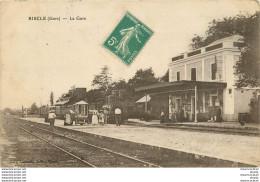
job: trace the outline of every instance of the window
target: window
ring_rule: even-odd
[[[81,105],[77,106],[79,107],[79,114],[82,114],[82,108],[81,110],[82,106]]]
[[[191,68],[191,79],[192,81],[196,81],[196,68]]]
[[[216,80],[217,68],[217,67],[216,63],[212,63],[214,64],[211,64],[211,78],[212,80]]]
[[[205,50],[206,52],[220,48],[224,47],[223,46],[223,43],[221,43],[208,47],[207,46]]]
[[[201,52],[200,48],[199,50],[194,51],[187,54],[188,57],[202,53]]]
[[[178,70],[177,75],[177,81],[180,81],[180,72]]]

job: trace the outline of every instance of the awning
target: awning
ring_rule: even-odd
[[[145,103],[146,101],[146,96],[143,97],[134,103]],[[147,97],[147,102],[151,100],[151,98],[148,94]]]
[[[221,89],[226,88],[227,84],[228,83],[222,82],[209,82],[199,81],[195,81],[181,80],[183,81],[168,82],[162,83],[158,83],[150,85],[139,87],[134,90],[137,92],[144,92],[150,94],[155,94],[161,92],[165,93],[169,93],[179,91],[183,91],[194,90],[196,85],[198,90],[209,89]]]
[[[83,101],[80,101],[72,105],[88,105],[88,103],[82,100]]]

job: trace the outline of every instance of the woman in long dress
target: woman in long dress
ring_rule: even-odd
[[[100,125],[104,125],[104,115],[102,111],[101,110],[99,117],[99,121]]]
[[[94,125],[98,124],[98,115],[97,117],[98,112],[96,111],[93,112],[92,121],[93,126]]]

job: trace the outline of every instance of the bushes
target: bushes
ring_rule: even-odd
[[[138,119],[146,121],[151,121],[154,117],[153,118],[152,114],[146,112],[140,111],[133,111],[128,113],[128,118]]]
[[[146,112],[142,113],[142,119],[145,121],[151,121],[153,118],[151,114]]]

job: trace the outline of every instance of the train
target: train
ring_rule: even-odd
[[[64,121],[64,125],[70,124],[74,124],[73,123],[74,120],[76,124],[84,124],[88,122],[89,118],[89,104],[84,101],[79,101],[72,105],[68,105],[62,104],[51,106],[43,106],[39,108],[39,112],[40,116],[41,117],[45,118],[45,122],[48,122],[48,115],[51,110],[56,114],[56,118],[59,119],[63,119]],[[66,115],[70,114],[71,110],[74,114],[74,117],[71,118],[73,119],[72,121],[68,123]]]
[[[43,106],[39,108],[39,113],[40,117],[45,118],[45,122],[48,122],[48,115],[51,110],[53,110],[57,117],[55,118],[64,120],[64,125],[72,125],[74,121],[76,125],[77,124],[82,124],[80,125],[86,124],[90,124],[92,121],[92,116],[94,112],[99,112],[105,110],[103,109],[107,109],[109,114],[108,115],[108,124],[113,124],[115,123],[114,116],[114,111],[116,107],[117,107],[121,108],[122,112],[122,122],[126,121],[127,119],[127,109],[126,109],[121,105],[105,105],[98,109],[90,109],[89,105],[85,102],[80,101],[80,102],[68,106],[64,105],[58,106],[57,105],[53,106]],[[71,115],[71,121],[68,121],[68,115],[71,110],[74,114]]]

